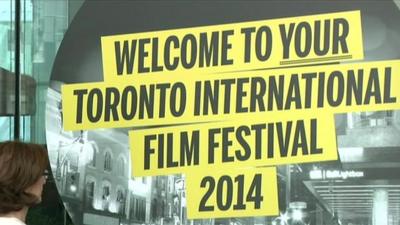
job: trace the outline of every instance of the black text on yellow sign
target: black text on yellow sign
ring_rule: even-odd
[[[271,167],[267,168],[253,168],[249,167],[244,169],[218,170],[207,170],[213,172],[203,172],[200,174],[192,173],[186,177],[187,187],[187,195],[188,219],[208,218],[239,217],[277,215],[279,212],[278,202],[277,179],[276,168]]]
[[[207,123],[173,127],[129,131],[131,154],[132,176],[166,175],[180,173],[193,174],[198,170],[202,171],[213,170],[224,170],[242,167],[263,166],[336,160],[337,157],[334,120],[333,116],[322,116],[316,117],[301,113],[291,117],[283,118],[277,115],[264,118],[249,118],[229,122]]]
[[[169,30],[108,36],[102,37],[102,49],[104,80],[109,81],[123,78],[128,75],[149,74],[155,74],[170,75],[174,73],[190,73],[190,77],[199,72],[206,73],[218,73],[236,70],[245,70],[259,68],[269,68],[283,66],[349,60],[359,60],[363,58],[361,23],[360,11],[343,12],[259,21]]]
[[[334,113],[399,109],[400,89],[395,87],[400,81],[400,61],[394,60],[351,64],[305,67],[294,69],[283,69],[226,74],[204,75],[194,78],[185,74],[175,75],[173,82],[169,76],[151,76],[138,79],[127,79],[109,82],[62,85],[62,91],[63,105],[72,107],[63,107],[64,130],[83,130],[98,128],[110,128],[173,124],[225,120],[238,120],[248,116],[262,118],[276,114],[290,117],[303,111],[333,116]]]

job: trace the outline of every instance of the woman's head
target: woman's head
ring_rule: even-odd
[[[14,211],[18,211],[25,207],[28,207],[40,203],[43,186],[45,183],[44,171],[46,170],[48,163],[48,159],[46,151],[42,146],[35,144],[30,144],[13,141],[0,143],[0,214],[6,214]]]

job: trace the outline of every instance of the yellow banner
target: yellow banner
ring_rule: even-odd
[[[282,118],[294,118],[297,114],[309,113],[320,116],[331,116],[335,113],[400,109],[400,90],[396,85],[400,83],[400,60],[324,66],[301,67],[296,69],[285,69],[247,72],[228,74],[206,75],[194,77],[182,75],[171,76],[145,76],[140,79],[125,79],[112,82],[106,82],[62,85],[64,130],[87,130],[97,128],[112,128],[180,124],[228,120],[235,121],[250,118],[264,118],[278,115]]]
[[[361,20],[359,11],[342,12],[295,17],[217,25],[148,32],[107,36],[101,37],[102,49],[103,72],[105,81],[111,81],[130,76],[149,74],[161,74],[170,78],[172,74],[179,74],[194,78],[195,74],[207,74],[258,69],[273,68],[285,66],[301,65],[363,59]]]
[[[334,120],[333,116],[319,115],[305,115],[300,113],[291,117],[281,118],[278,114],[262,118],[249,118],[227,122],[208,123],[171,127],[129,131],[131,154],[132,176],[146,176],[176,174],[181,173],[193,174],[197,171],[218,170],[224,171],[235,168],[301,163],[337,160],[337,150]]]
[[[188,209],[187,213],[188,219],[237,217],[266,216],[278,215],[279,211],[278,200],[277,179],[276,168],[245,168],[247,169],[213,170],[203,171],[199,174],[193,173],[186,177],[187,185],[187,191],[186,200]]]

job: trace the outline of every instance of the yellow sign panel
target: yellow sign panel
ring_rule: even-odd
[[[269,68],[274,68],[282,66],[289,66],[363,59],[363,53],[360,11],[343,12],[276,19],[189,28],[107,36],[101,37],[102,49],[103,72],[105,81],[111,81],[132,76],[147,74],[158,74],[165,76],[180,74],[194,78],[195,74],[206,74]]]
[[[265,216],[278,215],[279,211],[278,201],[277,178],[276,168],[247,168],[243,169],[217,170],[219,169],[204,171],[200,174],[192,173],[186,177],[187,187],[187,194],[186,200],[188,209],[187,214],[189,219],[209,218],[238,217]]]
[[[110,82],[91,83],[62,85],[64,130],[85,130],[97,128],[109,128],[132,127],[155,125],[166,125],[227,120],[236,121],[245,120],[249,118],[264,118],[268,117],[293,118],[297,115],[309,113],[320,116],[331,116],[335,113],[399,109],[400,90],[395,85],[400,83],[400,60],[323,66],[302,67],[295,69],[285,69],[247,72],[228,74],[206,75],[194,77],[184,75],[168,76],[145,76],[140,79],[126,79]]]
[[[146,176],[175,174],[184,172],[191,175],[197,171],[218,170],[227,170],[241,167],[264,166],[337,160],[337,150],[334,120],[333,116],[297,114],[291,117],[282,118],[277,115],[263,118],[249,118],[227,122],[208,123],[171,127],[130,131],[129,135],[131,154],[132,176]]]

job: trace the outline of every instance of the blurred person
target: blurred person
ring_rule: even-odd
[[[0,143],[0,225],[25,225],[25,220],[29,207],[33,206],[41,202],[42,198],[42,191],[47,178],[46,169],[48,165],[48,158],[46,150],[41,145],[24,143],[17,141],[9,141]]]

